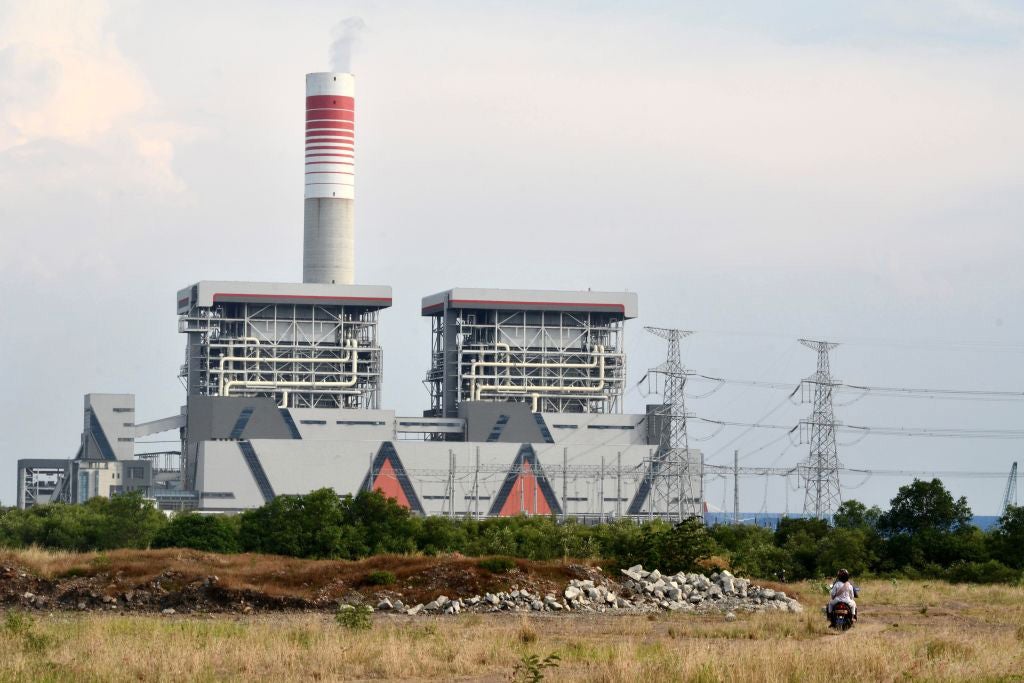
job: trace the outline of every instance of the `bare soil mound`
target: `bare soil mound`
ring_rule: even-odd
[[[448,554],[434,557],[384,555],[357,561],[308,560],[255,554],[223,555],[183,549],[119,550],[106,553],[71,553],[34,550],[0,552],[0,605],[51,610],[92,610],[204,612],[210,613],[295,610],[332,612],[340,602],[375,604],[380,597],[399,598],[410,604],[432,600],[439,594],[472,595],[520,589],[542,594],[561,591],[570,579],[599,578],[601,569],[584,563],[515,561],[513,568],[499,572],[482,568],[480,559]],[[394,582],[381,583],[381,572],[390,572]]]

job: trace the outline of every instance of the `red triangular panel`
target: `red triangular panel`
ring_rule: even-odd
[[[523,462],[521,471],[518,475],[504,504],[499,512],[499,516],[513,516],[523,513],[532,515],[539,514],[547,515],[551,514],[551,510],[530,462]]]
[[[393,499],[401,505],[421,515],[425,512],[414,487],[394,446],[391,442],[383,442],[374,459],[371,467],[360,486],[360,491],[376,490]]]
[[[408,508],[412,507],[402,488],[390,459],[385,459],[377,472],[372,488],[381,492],[388,497],[394,499],[402,506]]]
[[[561,507],[532,447],[528,444],[522,444],[504,481],[492,503],[489,514],[500,516],[512,516],[520,514],[561,515]]]

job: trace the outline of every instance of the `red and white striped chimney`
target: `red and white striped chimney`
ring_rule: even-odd
[[[309,283],[354,284],[354,76],[350,73],[311,73],[306,75],[305,188],[303,269],[303,281]]]

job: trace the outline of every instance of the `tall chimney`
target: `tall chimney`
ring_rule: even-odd
[[[311,73],[306,75],[305,192],[304,217],[303,283],[354,284],[354,76],[350,73]]]

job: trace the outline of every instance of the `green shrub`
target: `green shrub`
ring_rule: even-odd
[[[13,635],[22,635],[31,630],[34,625],[34,620],[32,616],[16,610],[11,610],[6,613],[3,626],[4,630]]]
[[[541,661],[537,654],[524,654],[514,667],[511,680],[526,683],[538,683],[545,679],[544,670],[558,667],[560,658],[557,653],[551,653]]]
[[[368,630],[372,628],[372,621],[370,617],[372,611],[367,605],[342,605],[336,614],[335,619],[338,624],[350,630]]]
[[[158,548],[172,547],[181,548],[190,548],[207,552],[234,553],[239,551],[238,518],[234,516],[210,515],[202,515],[194,513],[176,514],[166,526],[157,533],[153,542],[153,547]]]
[[[511,570],[517,566],[514,560],[508,557],[493,557],[483,559],[478,562],[479,567],[493,573],[502,573]]]
[[[364,581],[371,585],[390,585],[396,583],[396,577],[394,573],[384,570],[376,571],[369,573]]]
[[[986,562],[957,562],[950,566],[947,572],[947,577],[949,581],[956,583],[1018,583],[1022,577],[1022,572],[1007,566],[996,560],[990,560]]]

